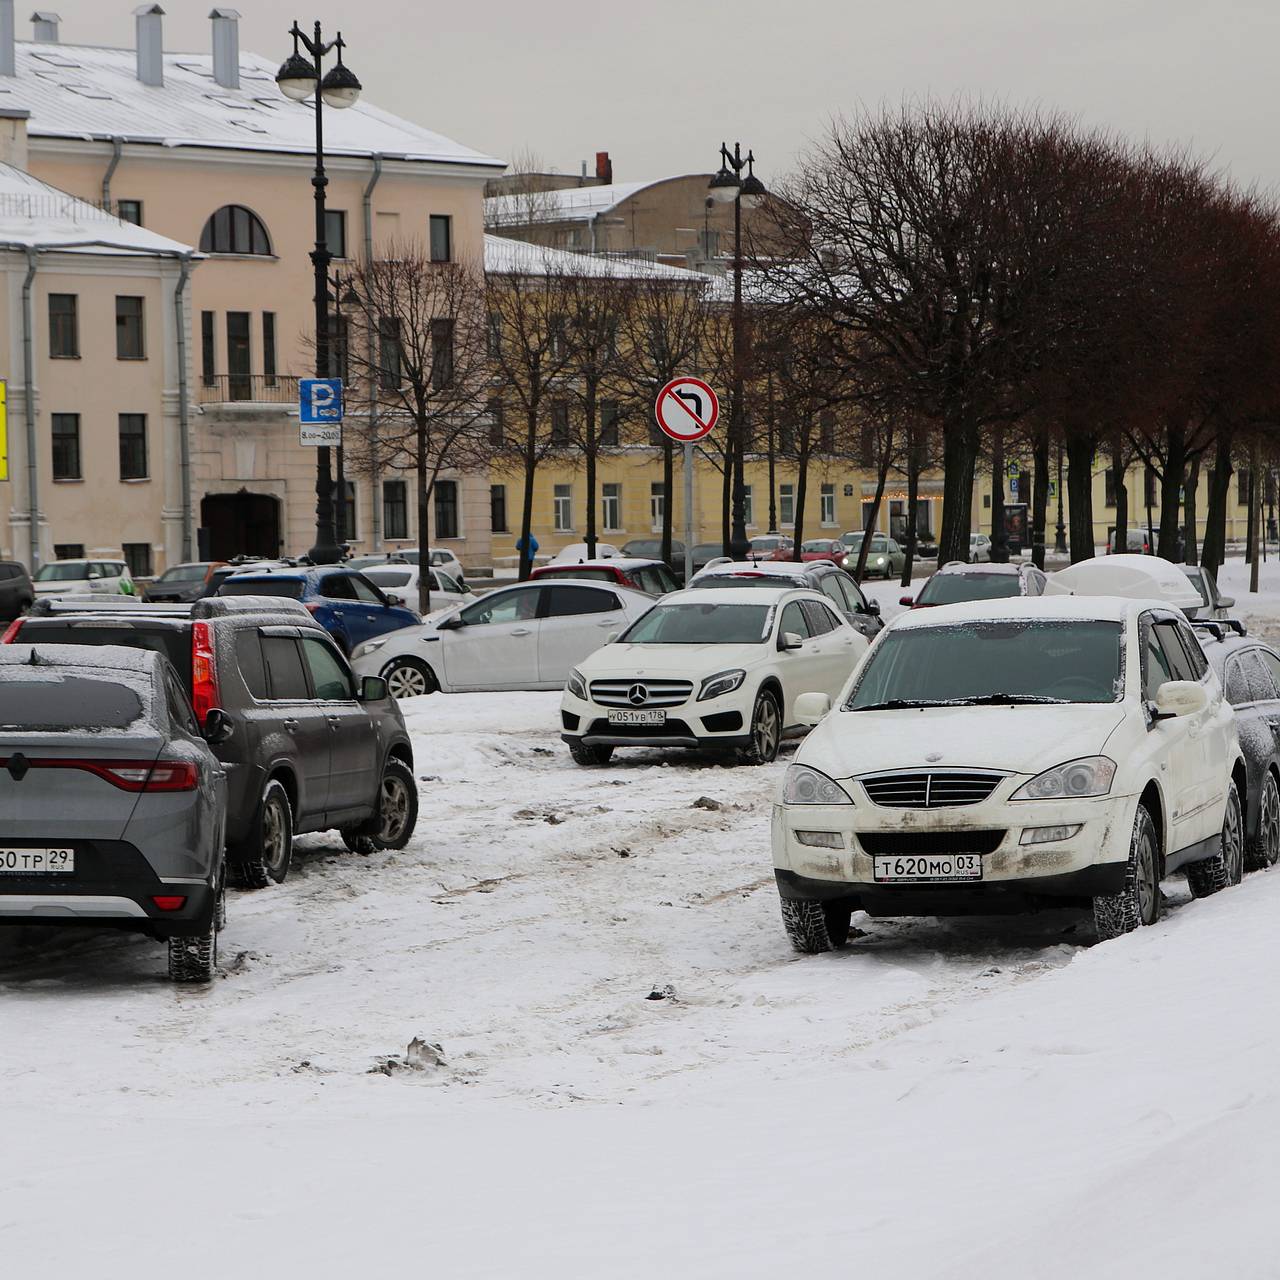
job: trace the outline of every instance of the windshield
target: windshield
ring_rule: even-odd
[[[175,565],[167,570],[159,577],[158,582],[165,583],[203,581],[209,566],[202,564]]]
[[[1018,597],[1021,593],[1020,580],[1017,574],[976,574],[940,573],[932,576],[921,590],[917,599],[918,604],[939,605],[966,601]]]
[[[751,539],[751,546],[754,551],[770,551],[778,549],[784,542],[780,537],[765,537],[756,537]]]
[[[705,602],[662,605],[656,606],[635,623],[621,638],[624,643],[641,644],[759,644],[766,638],[772,605],[721,604]]]
[[[366,579],[380,587],[400,587],[409,585],[412,577],[412,572],[407,569],[396,570],[382,569],[372,569],[365,572]]]
[[[35,582],[59,582],[83,580],[88,577],[88,566],[83,562],[58,562],[44,565],[39,568],[35,576]]]
[[[230,578],[218,588],[218,596],[267,596],[300,600],[303,596],[305,583],[297,579],[250,578],[246,579]]]
[[[1022,701],[1105,703],[1118,701],[1123,694],[1121,628],[1116,622],[1015,620],[998,622],[973,622],[940,627],[905,628],[887,633],[871,653],[846,708],[850,710],[972,702],[1011,703]]]
[[[813,540],[802,543],[802,552],[813,552],[830,553],[833,549],[833,543],[829,540]]]

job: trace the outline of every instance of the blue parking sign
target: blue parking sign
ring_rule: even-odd
[[[343,421],[343,384],[341,378],[299,379],[299,401],[300,423],[305,424],[334,424]]]

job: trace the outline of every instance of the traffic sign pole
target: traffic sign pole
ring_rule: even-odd
[[[693,575],[694,513],[694,484],[693,480],[694,448],[693,443],[685,443],[684,448],[684,494],[685,516],[685,585],[688,585]]]

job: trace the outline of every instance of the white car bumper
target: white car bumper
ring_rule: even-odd
[[[731,693],[703,701],[696,701],[696,688],[684,702],[660,708],[665,713],[663,723],[651,725],[630,725],[610,723],[609,712],[622,710],[579,698],[566,690],[561,703],[562,739],[571,744],[620,747],[746,747],[750,745],[750,728],[755,688],[744,685]]]

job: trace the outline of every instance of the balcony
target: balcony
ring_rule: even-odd
[[[298,377],[283,375],[265,375],[217,374],[198,377],[196,384],[196,403],[204,405],[242,404],[285,405],[297,406],[298,400]]]

